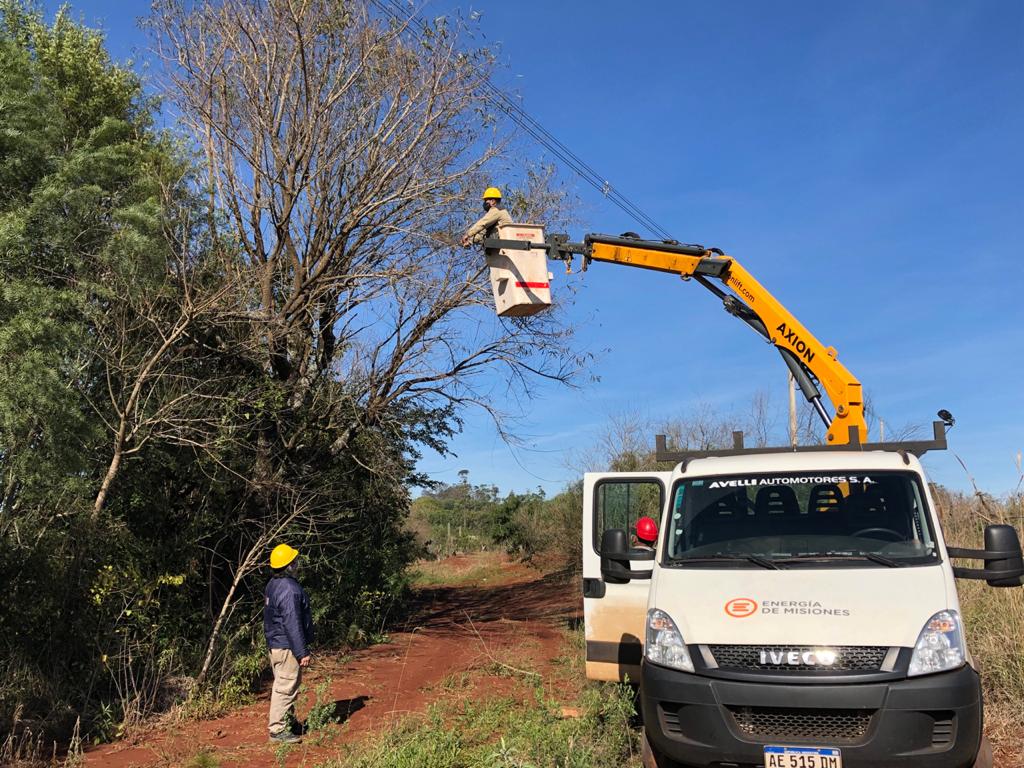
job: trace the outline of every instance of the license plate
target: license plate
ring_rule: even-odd
[[[764,748],[765,768],[842,768],[842,761],[840,749],[835,748],[818,748],[767,746]]]

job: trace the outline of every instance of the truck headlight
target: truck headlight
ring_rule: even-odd
[[[681,635],[672,618],[666,613],[658,609],[651,609],[648,613],[646,634],[645,653],[646,659],[653,663],[692,673],[694,669],[692,660]]]
[[[926,624],[922,630],[915,645],[908,672],[909,677],[939,672],[957,668],[964,663],[966,654],[963,631],[958,611],[948,610],[936,613]]]

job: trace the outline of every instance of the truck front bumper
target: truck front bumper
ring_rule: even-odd
[[[844,768],[970,768],[980,746],[982,723],[981,689],[978,673],[966,665],[954,671],[903,680],[852,684],[774,684],[718,679],[673,670],[644,662],[640,690],[644,727],[654,749],[685,765],[721,768],[753,768],[764,765],[764,745],[840,747]]]

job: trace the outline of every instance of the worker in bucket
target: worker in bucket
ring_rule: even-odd
[[[484,239],[496,236],[499,225],[513,223],[510,214],[501,207],[502,193],[497,187],[488,187],[483,194],[483,203],[484,215],[473,224],[462,238],[461,245],[467,247],[475,243],[481,243]]]
[[[656,522],[650,517],[645,516],[638,519],[635,528],[636,549],[653,552],[655,550],[658,534],[658,527]]]
[[[264,630],[274,677],[269,712],[269,732],[271,741],[282,742],[298,741],[300,737],[290,731],[288,720],[298,694],[303,669],[309,666],[311,659],[309,647],[313,640],[313,628],[310,602],[306,593],[296,579],[298,573],[297,550],[283,543],[274,548],[270,556],[271,577],[265,589]]]

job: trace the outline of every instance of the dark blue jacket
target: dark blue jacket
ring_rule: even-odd
[[[265,589],[264,630],[267,644],[269,649],[290,649],[298,660],[310,654],[307,646],[313,642],[313,628],[310,603],[306,593],[296,580],[288,576],[274,576],[268,583]]]

